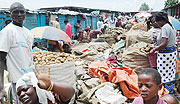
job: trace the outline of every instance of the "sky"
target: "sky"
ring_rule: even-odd
[[[16,2],[21,2],[25,7],[27,9],[34,10],[42,8],[50,7],[54,7],[71,6],[75,6],[88,8],[97,9],[104,9],[108,10],[123,11],[121,12],[128,11],[132,11],[130,12],[138,11],[138,8],[139,10],[141,4],[145,2],[149,5],[149,7],[153,9],[153,11],[158,11],[162,10],[164,6],[164,1],[166,0],[0,0],[0,8],[9,8],[12,3],[18,1]]]

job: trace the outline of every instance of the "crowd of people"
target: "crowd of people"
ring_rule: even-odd
[[[33,38],[29,30],[23,26],[26,14],[26,10],[22,4],[18,2],[14,2],[10,7],[10,15],[13,21],[7,25],[0,33],[0,96],[1,100],[5,94],[4,89],[3,76],[4,70],[9,70],[12,84],[13,96],[15,104],[20,104],[20,102],[24,104],[64,104],[68,103],[71,99],[75,92],[74,88],[70,85],[62,83],[56,83],[51,81],[50,76],[50,70],[47,72],[39,70],[37,71],[33,63],[32,47],[33,43]],[[133,104],[179,104],[177,99],[174,95],[174,86],[176,67],[176,61],[177,53],[175,43],[176,36],[176,32],[171,24],[168,19],[167,14],[163,12],[160,12],[150,18],[148,22],[152,23],[153,27],[152,38],[155,46],[153,48],[148,54],[153,55],[157,55],[157,59],[154,60],[157,62],[157,67],[153,68],[148,68],[144,69],[138,73],[138,85],[141,96],[134,99]],[[110,20],[103,20],[101,17],[97,23],[97,30],[90,30],[89,26],[85,30],[88,41],[89,43],[94,38],[103,33],[107,26],[114,27],[123,27],[122,19],[121,21],[120,17],[118,20],[112,16]],[[74,26],[76,30],[77,37],[72,37],[72,27],[68,20],[64,20],[65,25],[65,31],[71,40],[73,39],[77,39],[80,41],[82,41],[84,37],[84,33],[81,26],[81,20],[78,20]],[[64,48],[64,52],[71,53],[70,45],[62,43],[55,41],[48,41],[49,51],[62,52]],[[169,92],[169,94],[164,96],[161,99],[157,92],[164,86]],[[60,25],[58,25],[57,21],[53,21],[56,25],[53,26],[60,29]],[[135,23],[137,20],[135,17]],[[61,47],[63,48],[61,51]]]

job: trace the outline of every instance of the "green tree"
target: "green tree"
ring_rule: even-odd
[[[139,9],[139,11],[149,11],[150,10],[149,5],[144,2],[145,3],[142,3]]]
[[[179,3],[179,0],[166,0],[165,3],[164,8],[167,8]]]

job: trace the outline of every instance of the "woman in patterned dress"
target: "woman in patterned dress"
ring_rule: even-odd
[[[168,15],[167,14],[163,12],[160,12],[156,14],[155,17],[156,24],[161,28],[161,32],[157,38],[157,43],[158,45],[151,50],[150,53],[151,54],[157,51],[158,51],[157,62],[157,69],[161,76],[161,79],[164,84],[165,88],[169,91],[169,93],[173,94],[174,92],[174,85],[173,83],[175,79],[176,67],[176,57],[177,53],[175,45],[176,41],[176,32],[172,26],[168,19]]]

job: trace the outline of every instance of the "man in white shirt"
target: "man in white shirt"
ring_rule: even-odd
[[[58,17],[56,17],[56,21],[53,21],[49,22],[53,25],[52,26],[58,29],[60,29],[60,26]]]
[[[113,28],[115,27],[116,21],[117,21],[115,17],[111,16],[111,19],[109,21],[110,27]]]
[[[32,72],[34,67],[33,63],[32,48],[33,38],[29,30],[23,26],[23,23],[25,19],[26,13],[24,6],[20,3],[18,2],[14,2],[10,7],[10,15],[12,19],[12,22],[5,27],[0,33],[0,76],[0,94],[2,94],[3,90],[3,73],[6,66],[7,64],[7,69],[10,73],[10,77],[12,82],[13,94],[15,101],[16,104],[18,103],[16,93],[15,86],[18,79],[24,74],[30,72]],[[6,60],[6,64],[5,66],[5,62]]]
[[[103,28],[103,23],[102,18],[99,18],[99,21],[97,23],[97,29],[99,29]]]

